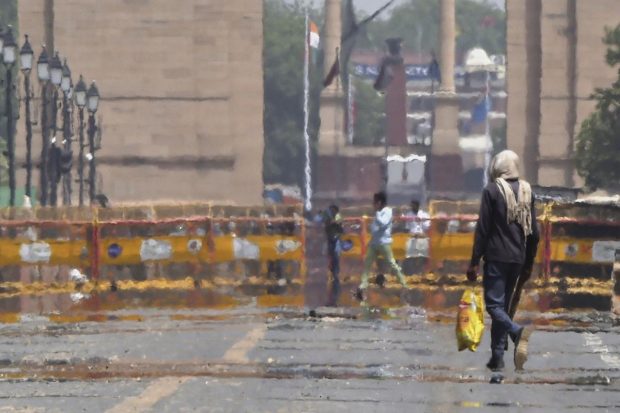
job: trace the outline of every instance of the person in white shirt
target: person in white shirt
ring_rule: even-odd
[[[420,208],[420,203],[417,199],[413,199],[410,204],[411,208],[410,212],[406,214],[407,222],[407,229],[411,235],[423,235],[427,233],[430,228],[430,215],[425,211]]]
[[[420,203],[417,199],[413,199],[410,204],[410,210],[404,216],[406,220],[406,228],[411,236],[406,245],[406,257],[403,263],[403,267],[407,269],[407,273],[423,273],[429,253],[429,242],[428,233],[431,223],[429,214],[420,208]]]
[[[364,263],[364,270],[359,288],[356,296],[361,300],[365,300],[365,291],[368,287],[368,278],[372,265],[377,259],[380,256],[387,261],[393,274],[397,276],[399,281],[403,287],[407,288],[407,284],[401,269],[395,261],[391,247],[392,241],[391,230],[392,232],[392,220],[393,216],[391,208],[387,207],[387,198],[385,192],[374,193],[373,204],[375,211],[375,217],[370,227],[371,231],[371,240],[367,247],[366,255]]]

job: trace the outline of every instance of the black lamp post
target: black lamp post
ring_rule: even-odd
[[[70,69],[65,58],[62,70],[61,88],[63,92],[63,150],[61,154],[61,161],[60,168],[63,178],[63,205],[67,206],[71,204],[71,193],[72,195],[71,178],[72,158],[73,156],[71,146],[72,141],[71,130],[71,113],[72,109],[71,104],[73,89]]]
[[[96,179],[95,146],[95,135],[97,128],[95,122],[95,114],[98,108],[99,100],[99,92],[94,81],[93,81],[87,93],[87,108],[89,112],[89,126],[88,130],[89,140],[89,148],[90,152],[87,156],[89,161],[89,195],[91,206],[95,199],[96,192],[95,183]]]
[[[37,62],[37,75],[42,87],[41,100],[41,118],[42,140],[40,167],[40,202],[42,206],[46,206],[48,202],[48,176],[47,172],[49,145],[49,132],[47,115],[48,93],[48,85],[50,78],[49,57],[44,46]]]
[[[60,175],[59,165],[60,161],[60,149],[56,146],[56,142],[58,106],[58,87],[61,86],[62,80],[62,65],[58,51],[56,52],[50,63],[50,77],[51,83],[55,86],[54,89],[51,110],[51,125],[52,136],[51,145],[48,162],[48,172],[51,184],[50,197],[50,205],[55,207],[57,204],[57,192]]]
[[[74,91],[75,98],[75,102],[78,107],[79,117],[79,151],[78,162],[79,196],[79,207],[84,205],[83,193],[84,175],[84,150],[85,146],[84,141],[84,111],[87,101],[87,92],[86,85],[81,74]]]
[[[32,129],[30,103],[31,96],[30,75],[32,67],[34,54],[28,39],[28,35],[25,35],[25,41],[20,51],[20,68],[24,75],[25,101],[26,152],[26,176],[25,195],[31,200],[32,168]]]
[[[15,176],[15,146],[13,130],[12,95],[13,84],[12,73],[16,58],[17,45],[13,36],[11,26],[9,26],[7,31],[4,35],[2,47],[3,62],[6,70],[6,86],[5,95],[7,124],[6,125],[6,132],[8,152],[10,199],[9,206],[15,206],[15,191],[16,187]]]

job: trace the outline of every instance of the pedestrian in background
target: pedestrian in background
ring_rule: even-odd
[[[387,206],[387,198],[385,192],[379,192],[374,194],[373,199],[373,205],[375,212],[375,217],[370,226],[371,234],[371,239],[367,248],[364,264],[364,269],[359,287],[357,293],[357,298],[363,302],[365,299],[365,294],[368,287],[368,278],[373,264],[381,256],[388,264],[393,274],[397,276],[399,281],[403,287],[408,288],[403,273],[393,257],[392,246],[392,232],[393,216],[392,209]]]
[[[409,239],[406,246],[406,257],[403,266],[407,274],[420,273],[424,272],[429,253],[430,241],[429,243],[428,233],[431,223],[430,216],[427,212],[420,208],[420,202],[416,199],[412,199],[410,205],[410,210],[403,216],[406,220],[406,228],[410,235]]]
[[[320,221],[323,223],[326,237],[327,253],[329,261],[329,268],[332,278],[332,285],[330,297],[328,305],[336,305],[340,290],[340,281],[339,277],[340,269],[340,255],[341,251],[340,238],[343,232],[342,219],[337,205],[333,204],[320,215]]]
[[[507,345],[507,335],[511,338],[515,345],[514,356],[515,367],[521,370],[527,359],[527,348],[530,330],[514,322],[508,313],[518,277],[530,277],[539,239],[534,203],[534,197],[529,183],[519,178],[519,158],[513,151],[505,150],[494,156],[489,168],[489,183],[483,190],[471,261],[467,274],[468,280],[476,281],[480,259],[484,257],[483,283],[486,308],[492,319],[491,336],[491,345],[492,355],[486,366],[493,371],[498,371],[504,368],[504,352]]]
[[[430,216],[427,212],[420,208],[420,201],[416,199],[412,199],[410,205],[410,210],[405,216],[407,219],[407,228],[410,234],[418,236],[422,236],[426,234],[430,228]]]

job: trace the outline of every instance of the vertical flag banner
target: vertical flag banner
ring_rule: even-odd
[[[389,0],[382,6],[369,16],[358,23],[356,20],[352,0],[347,0],[344,11],[343,30],[341,34],[341,44],[339,50],[336,54],[336,58],[331,67],[323,82],[323,87],[328,87],[340,73],[341,62],[344,69],[344,74],[348,75],[347,68],[349,63],[349,59],[355,45],[356,37],[364,30],[366,25],[368,24],[393,4],[395,0]]]
[[[428,71],[428,76],[431,78],[432,82],[431,89],[431,93],[434,93],[435,87],[435,81],[437,81],[439,85],[440,83],[441,85],[441,71],[439,65],[439,64],[436,58],[433,53],[433,57],[432,61],[429,66]]]
[[[328,73],[323,82],[323,87],[328,87],[340,74],[340,62],[339,58],[340,50],[338,47],[336,50],[336,58]]]

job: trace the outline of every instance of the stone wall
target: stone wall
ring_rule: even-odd
[[[87,80],[96,79],[103,98],[97,116],[103,127],[103,148],[99,153],[102,191],[114,202],[156,199],[183,200],[223,200],[246,204],[260,202],[262,190],[263,124],[263,89],[262,48],[263,44],[262,1],[235,0],[54,0],[54,44],[63,56],[68,56],[75,83],[82,72]],[[44,0],[19,1],[19,32],[29,34],[37,56],[44,38]],[[19,120],[17,158],[24,158],[23,121]],[[40,131],[38,124],[34,131],[34,159],[39,159]],[[20,171],[18,184],[22,184],[25,174]]]

